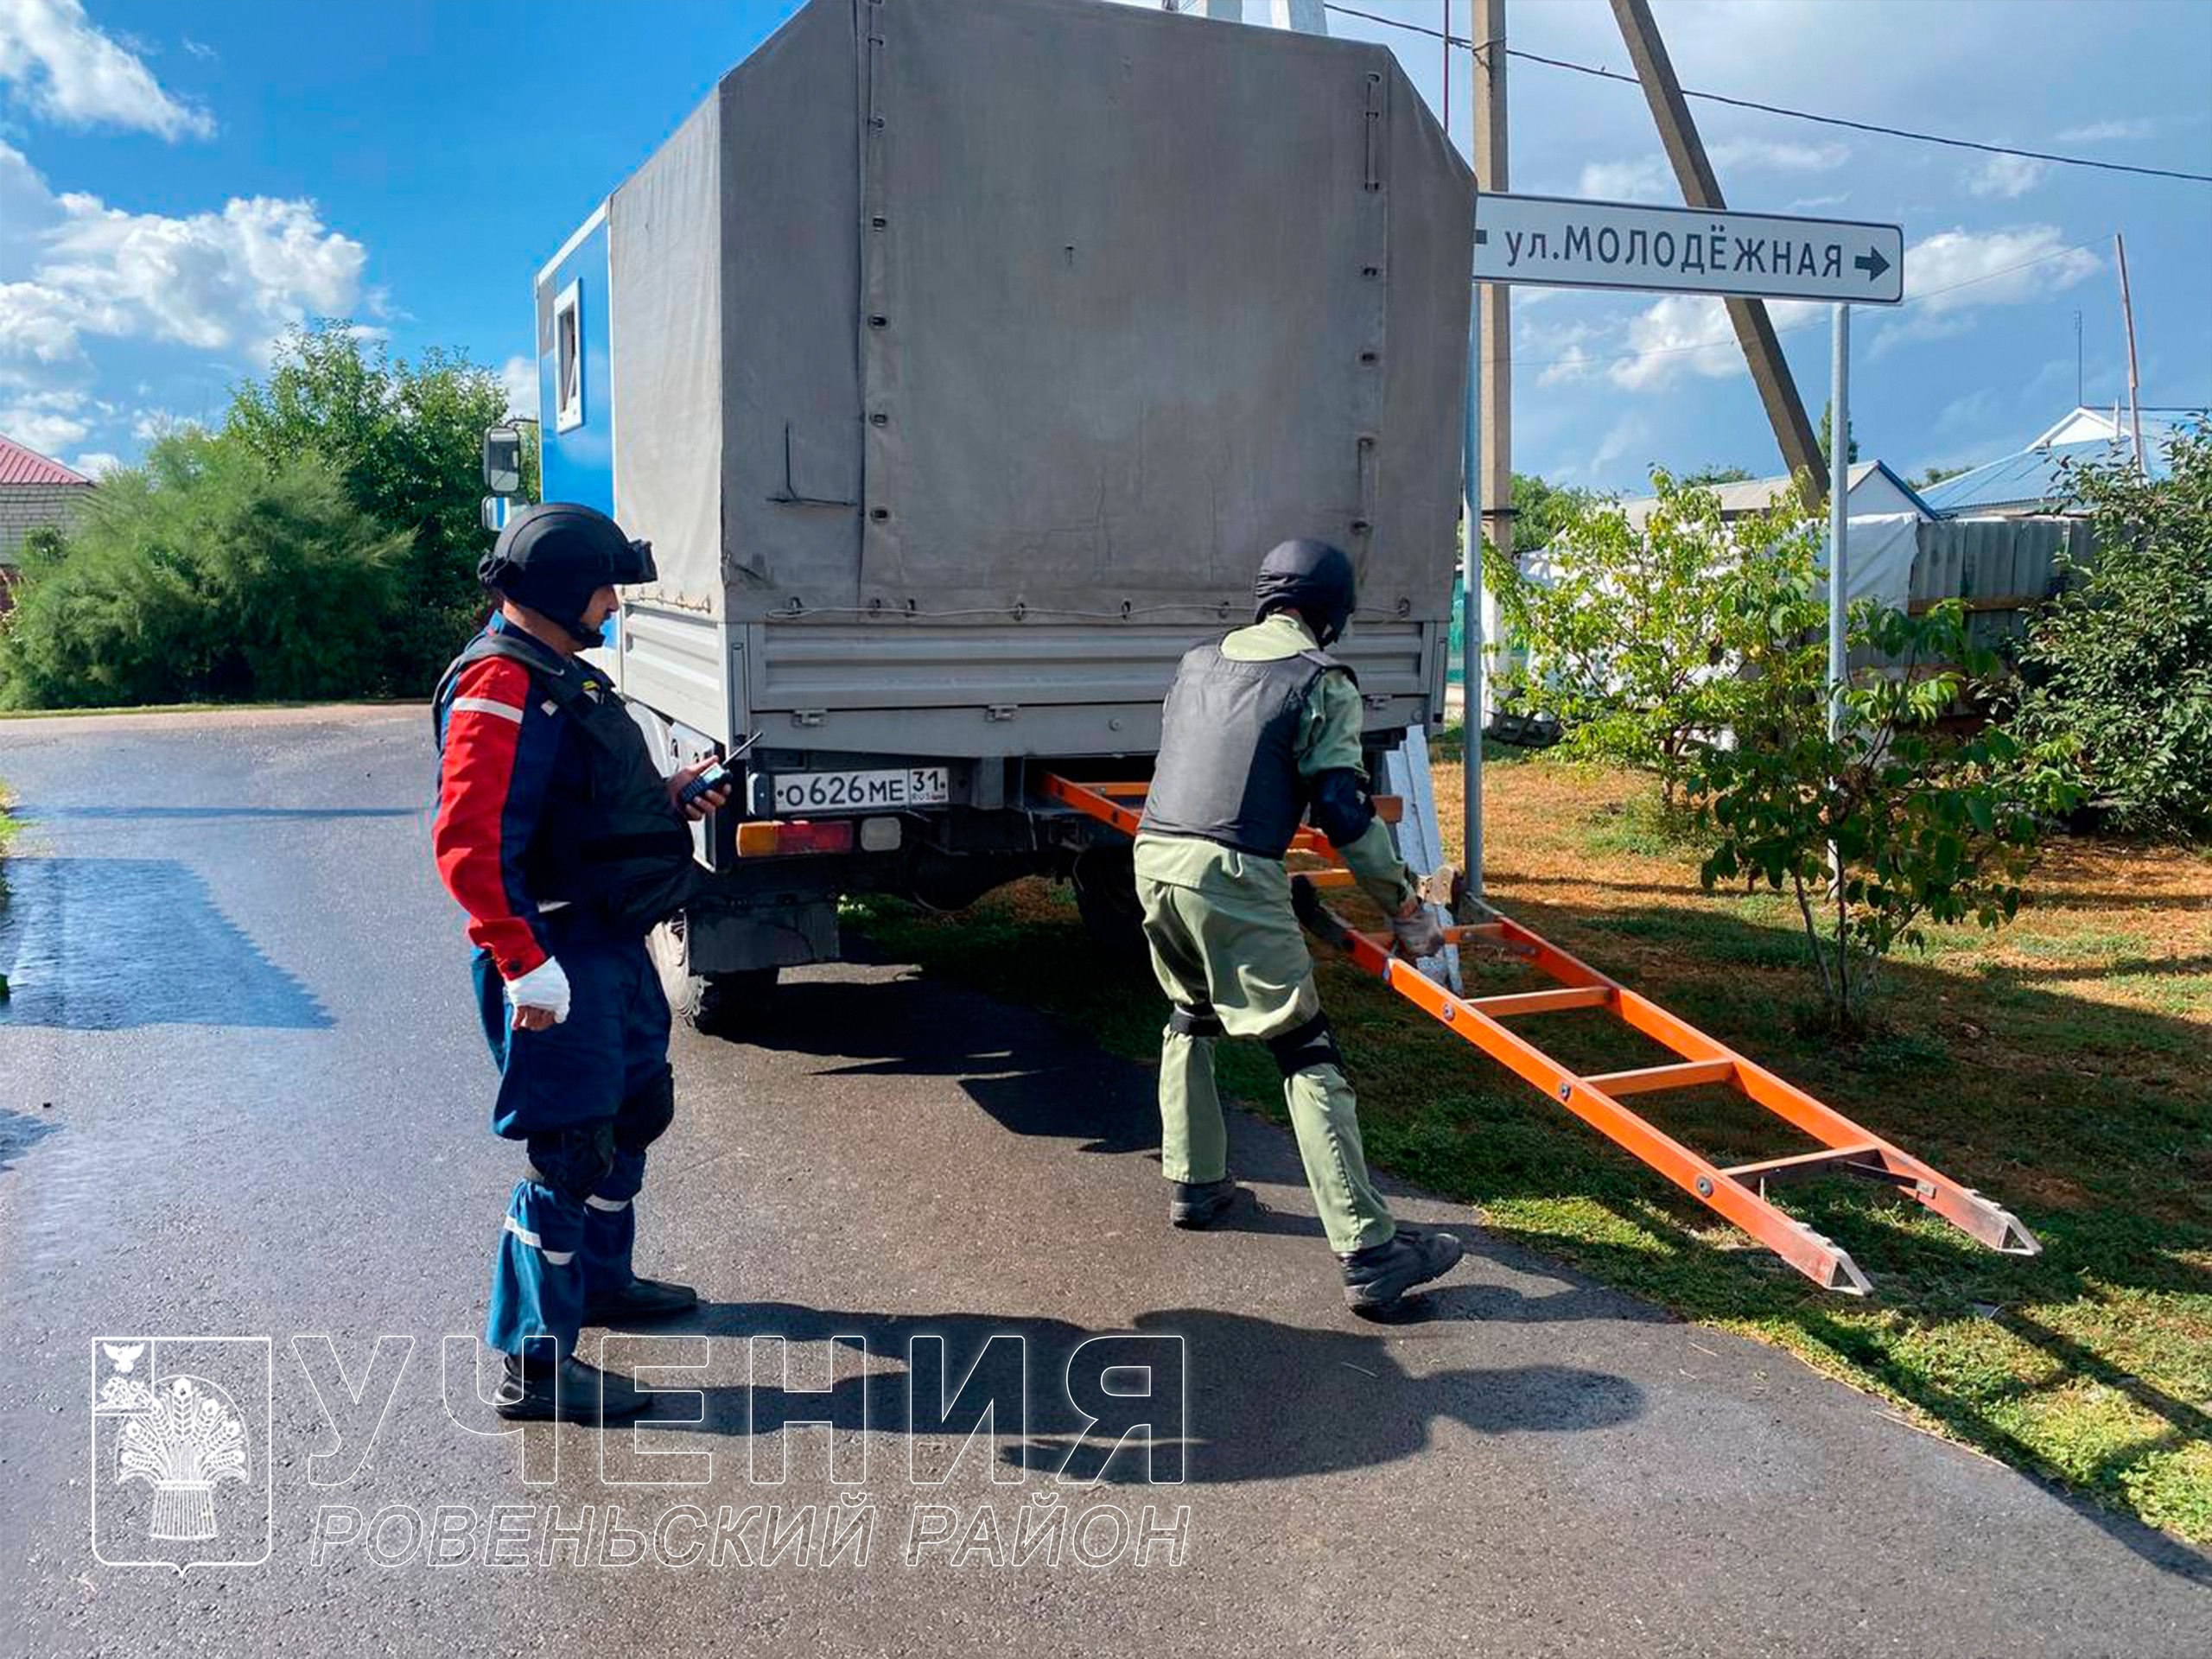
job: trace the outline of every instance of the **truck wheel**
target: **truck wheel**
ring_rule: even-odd
[[[709,975],[695,972],[690,968],[684,915],[681,912],[650,933],[647,944],[675,1020],[702,1033],[734,1039],[757,1030],[778,983],[779,970],[775,967]]]
[[[1127,972],[1148,968],[1149,952],[1141,931],[1142,911],[1135,888],[1132,848],[1126,846],[1090,847],[1077,855],[1071,873],[1077,909],[1090,939],[1103,958]]]

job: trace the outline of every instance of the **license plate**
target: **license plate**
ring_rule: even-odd
[[[773,780],[774,813],[779,816],[801,816],[823,813],[857,812],[949,804],[949,771],[940,766],[881,770],[818,772],[778,774]]]

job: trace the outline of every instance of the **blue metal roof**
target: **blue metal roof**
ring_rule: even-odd
[[[2065,487],[2061,476],[2063,466],[2123,460],[2129,452],[2128,445],[2111,441],[2093,441],[2027,449],[1921,489],[1920,495],[1938,517],[1953,517],[1995,508],[2056,502]],[[2152,477],[2165,477],[2168,469],[2162,445],[2146,434],[2147,469]]]

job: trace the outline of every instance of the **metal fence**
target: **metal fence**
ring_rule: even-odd
[[[2091,526],[2086,518],[2052,517],[2007,518],[1957,518],[1923,523],[1916,527],[1916,548],[1910,577],[1909,606],[1917,613],[1947,600],[1963,600],[1967,606],[1969,639],[1974,645],[2006,652],[2024,634],[2029,611],[2059,591],[2069,565],[2086,564],[2091,554]]]
[[[1952,598],[1966,601],[1969,642],[2008,656],[2024,634],[2029,612],[2060,590],[2069,565],[2080,567],[2092,556],[2091,527],[2085,518],[2044,517],[1958,518],[1923,522],[1916,526],[1916,547],[1908,582],[1908,604],[1916,614]],[[1454,582],[1449,681],[1459,683],[1461,658],[1459,588]],[[1856,653],[1854,663],[1872,662],[1865,653]]]

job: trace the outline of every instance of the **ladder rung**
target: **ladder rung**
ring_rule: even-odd
[[[1898,1176],[1890,1170],[1881,1158],[1879,1148],[1871,1143],[1822,1149],[1819,1151],[1728,1167],[1720,1172],[1734,1179],[1774,1182],[1818,1175],[1832,1169],[1848,1173],[1910,1183],[1910,1178]]]
[[[1588,1087],[1611,1096],[1733,1082],[1736,1065],[1731,1058],[1672,1064],[1587,1077],[1581,1080]]]
[[[1614,995],[1614,988],[1608,986],[1588,986],[1517,994],[1498,995],[1467,1000],[1464,1005],[1493,1018],[1599,1007],[1607,1004]]]

